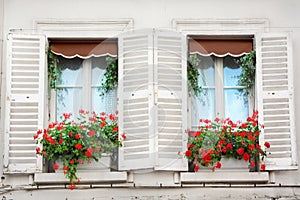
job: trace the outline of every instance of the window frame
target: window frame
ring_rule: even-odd
[[[214,103],[215,107],[214,109],[215,111],[215,117],[218,118],[225,118],[225,89],[229,89],[234,88],[232,89],[246,88],[242,86],[225,86],[224,83],[224,61],[225,57],[214,57],[214,69],[214,73],[215,85],[213,86],[202,86],[203,89],[214,89],[215,95]],[[197,127],[197,124],[192,124],[194,120],[193,119],[191,109],[192,111],[192,100],[193,102],[191,95],[193,95],[194,94],[190,94],[188,97],[188,111],[190,127],[193,129],[193,128]],[[254,91],[255,85],[251,90],[249,95],[247,95],[248,101],[248,111],[249,115],[251,115],[254,108]],[[242,120],[242,121],[247,119],[239,119]]]
[[[92,107],[92,90],[93,88],[97,88],[101,86],[100,84],[93,84],[92,81],[92,59],[98,57],[90,57],[92,58],[82,59],[82,84],[81,86],[69,85],[68,86],[57,84],[59,85],[56,85],[57,89],[64,88],[81,88],[82,90],[82,95],[81,99],[82,105],[80,109],[91,112],[94,111]],[[50,89],[49,110],[50,121],[56,121],[59,116],[57,116],[57,90]],[[105,58],[107,56],[104,56],[104,60]],[[73,112],[77,112],[79,111],[75,111]]]

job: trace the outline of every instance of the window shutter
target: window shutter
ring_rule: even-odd
[[[185,37],[180,33],[164,31],[156,31],[154,37],[154,98],[156,115],[155,113],[155,141],[156,147],[155,170],[163,170],[186,171],[188,168],[188,161],[183,157],[186,148],[187,136],[184,131],[187,127],[187,85],[186,80],[187,74],[187,42]]]
[[[256,43],[257,47],[257,104],[260,115],[260,123],[264,124],[265,127],[260,139],[261,146],[263,147],[265,141],[267,141],[271,144],[271,148],[267,149],[268,155],[266,161],[268,171],[269,170],[292,169],[297,168],[295,135],[295,127],[293,89],[293,79],[292,52],[291,41],[288,34],[269,34],[258,35]]]
[[[8,34],[8,40],[7,53],[8,57],[7,62],[6,84],[5,121],[5,142],[4,165],[4,173],[31,173],[42,170],[42,159],[37,157],[35,153],[36,145],[33,136],[37,130],[43,128],[45,96],[45,37],[37,35],[26,35]]]
[[[118,94],[119,125],[120,138],[122,133],[126,134],[126,140],[124,140],[123,145],[119,150],[119,170],[128,170],[148,168],[153,168],[154,158],[154,142],[153,105],[153,37],[152,30],[148,32],[132,32],[119,36],[119,73]]]

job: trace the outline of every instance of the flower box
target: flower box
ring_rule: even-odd
[[[42,145],[42,148],[38,147],[36,149],[36,153],[43,156],[48,160],[53,163],[53,169],[56,170],[60,169],[70,181],[70,189],[74,189],[76,182],[80,183],[80,179],[76,175],[77,171],[85,172],[90,171],[110,171],[110,165],[111,158],[110,156],[117,147],[121,146],[121,140],[126,138],[125,133],[122,134],[122,138],[118,138],[118,128],[117,117],[114,113],[108,115],[104,112],[98,114],[93,111],[90,115],[88,111],[80,110],[76,121],[71,119],[71,113],[64,113],[61,119],[63,121],[50,123],[44,130],[38,130],[36,135],[33,138],[37,140],[36,142]]]
[[[102,155],[102,156],[98,161],[92,160],[88,163],[80,164],[77,166],[77,172],[109,172],[111,168],[111,156],[109,155]],[[59,173],[63,172],[63,163],[61,159],[59,159],[55,162],[60,166],[59,169],[55,171]]]
[[[259,143],[259,136],[264,125],[258,124],[258,113],[256,110],[251,117],[248,117],[246,122],[239,121],[235,123],[228,118],[226,119],[219,119],[217,118],[213,121],[206,119],[207,120],[199,119],[200,124],[197,131],[192,131],[186,130],[189,135],[189,140],[187,146],[188,148],[185,155],[192,164],[193,170],[196,172],[203,168],[205,169],[218,170],[221,168],[225,170],[233,170],[237,171],[242,170],[248,170],[248,163],[252,172],[255,171],[259,165],[261,170],[265,170],[265,165],[263,162],[264,158],[267,154],[265,149],[262,149]],[[270,144],[265,141],[264,147],[270,148]]]
[[[246,162],[242,159],[238,160],[239,159],[229,158],[225,158],[223,157],[220,162],[221,162],[221,168],[215,170],[220,171],[249,171],[248,164],[248,162]]]

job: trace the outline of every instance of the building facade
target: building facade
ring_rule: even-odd
[[[76,0],[70,1],[0,0],[1,117],[0,140],[2,157],[0,158],[1,184],[0,190],[2,199],[194,199],[300,199],[298,159],[299,155],[299,112],[300,83],[297,76],[300,72],[297,66],[300,62],[300,26],[298,9],[300,4],[297,0],[254,1],[220,0],[206,1],[172,1],[168,0],[142,1],[98,1],[94,0],[84,1]],[[76,112],[80,109],[101,112],[119,111],[119,135],[126,134],[126,139],[114,157],[112,169],[96,171],[89,169],[79,173],[81,181],[75,190],[70,190],[68,181],[62,172],[53,173],[44,158],[36,155],[36,144],[33,138],[37,130],[46,128],[50,122],[58,120],[60,115],[66,112]],[[267,150],[266,169],[261,171],[258,163],[256,170],[240,170],[234,164],[226,170],[201,170],[194,172],[185,155],[188,137],[185,130],[197,128],[199,118],[229,117],[238,120],[245,120],[254,110],[258,110],[260,117],[259,122],[264,123],[264,130],[259,138],[262,147],[266,140],[272,146]],[[256,73],[255,84],[246,100],[237,95],[238,89],[245,89],[236,84],[238,66],[231,65],[232,61],[253,50],[256,55]],[[99,90],[105,69],[99,65],[105,56],[117,57],[119,69],[118,88],[109,97],[99,98]],[[197,55],[202,64],[198,67],[199,77],[205,95],[196,98],[188,91],[187,66],[190,55]],[[58,57],[57,67],[61,69],[56,85],[57,90],[52,90],[49,85],[48,55],[50,51]],[[101,41],[102,46],[86,51],[82,48]],[[213,42],[211,49],[200,50],[209,42]],[[240,48],[250,41],[250,49]],[[191,47],[194,41],[197,47]],[[242,43],[234,45],[237,40]]]

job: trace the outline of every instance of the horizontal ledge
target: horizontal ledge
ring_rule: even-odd
[[[267,172],[184,172],[180,174],[181,183],[267,183],[269,180],[269,173]]]
[[[266,170],[271,171],[283,171],[294,170],[298,170],[298,166],[297,165],[283,166],[274,166],[276,165],[272,166],[268,166],[267,164]]]
[[[125,172],[78,172],[77,177],[80,179],[80,183],[86,184],[95,183],[118,183],[127,182],[127,173]],[[37,184],[68,184],[69,180],[67,179],[63,173],[35,173],[34,176],[34,183]]]

